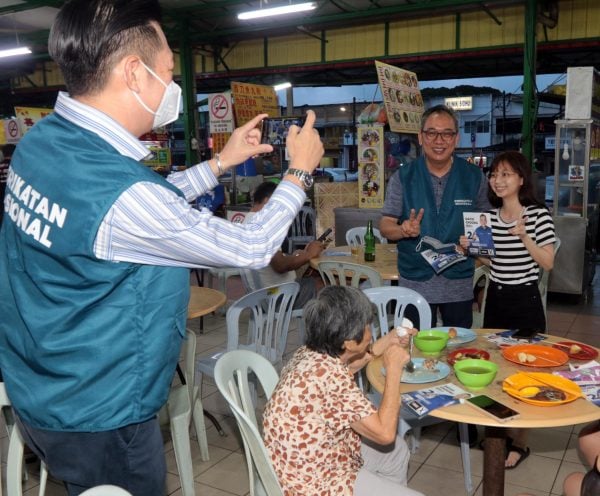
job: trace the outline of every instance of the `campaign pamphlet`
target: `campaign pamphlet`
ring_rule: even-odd
[[[402,404],[402,414],[409,418],[414,417],[421,418],[427,415],[435,409],[459,403],[461,400],[474,396],[458,386],[451,383],[444,384],[401,394]]]
[[[587,400],[600,407],[600,365],[587,368],[578,368],[577,370],[567,371],[557,371],[553,372],[554,375],[558,375],[574,382],[580,387]]]
[[[463,217],[465,236],[470,240],[470,244],[468,250],[469,255],[491,257],[495,256],[495,250],[493,240],[490,214],[481,212],[464,212]]]
[[[443,243],[435,238],[428,236],[423,236],[417,246],[417,250],[420,250],[423,243],[427,244],[433,248],[431,249],[426,249],[420,252],[422,257],[428,262],[437,274],[441,273],[444,270],[456,263],[466,260],[466,258],[463,254],[456,251],[456,245],[453,243]]]
[[[517,332],[517,329],[512,329],[485,335],[486,339],[500,347],[501,346],[507,345],[511,346],[514,345],[527,343],[531,344],[540,342],[547,339],[547,336],[543,334],[537,334],[531,338],[520,338],[512,337],[513,334]]]

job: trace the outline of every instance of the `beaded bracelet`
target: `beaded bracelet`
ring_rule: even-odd
[[[223,175],[224,173],[224,169],[223,171],[222,164],[220,158],[220,154],[218,153],[216,153],[214,157],[216,162],[217,167],[219,176]]]

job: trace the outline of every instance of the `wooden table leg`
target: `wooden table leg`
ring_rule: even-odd
[[[506,433],[504,428],[494,427],[489,426],[485,428],[484,454],[483,481],[483,496],[504,496],[504,473],[506,437]]]

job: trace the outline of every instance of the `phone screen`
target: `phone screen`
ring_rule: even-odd
[[[539,332],[544,332],[540,329],[536,328],[520,328],[510,335],[512,336],[510,337],[519,338],[530,339],[536,336]]]
[[[503,404],[498,402],[488,396],[482,395],[481,395],[466,399],[469,402],[501,420],[505,420],[518,415],[518,412]]]
[[[306,121],[306,116],[288,116],[284,117],[267,118],[262,121],[261,136],[261,144],[284,145],[290,126],[295,125],[302,127]]]

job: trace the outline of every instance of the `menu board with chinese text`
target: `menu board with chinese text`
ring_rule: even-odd
[[[382,208],[384,201],[384,129],[382,125],[357,125],[358,147],[358,182],[359,208]]]
[[[273,87],[253,84],[248,83],[232,82],[231,87],[236,125],[238,127],[243,125],[259,114],[266,113],[271,117],[280,117],[280,110],[276,93]]]

